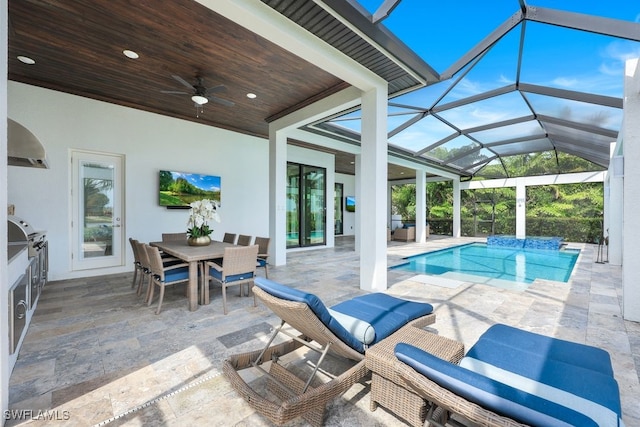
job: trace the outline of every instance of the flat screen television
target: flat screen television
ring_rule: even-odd
[[[345,202],[347,212],[355,212],[355,197],[353,196],[346,196],[346,204]]]
[[[189,204],[194,201],[206,199],[221,201],[221,180],[220,176],[216,176],[192,173],[164,170],[159,170],[159,205],[171,208],[189,208]]]

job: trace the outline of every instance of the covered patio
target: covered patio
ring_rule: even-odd
[[[185,310],[182,290],[167,292],[161,317],[154,315],[153,307],[146,307],[131,288],[131,272],[112,275],[52,282],[45,289],[12,376],[10,386],[10,408],[51,411],[59,417],[68,416],[65,425],[87,426],[92,425],[271,425],[266,419],[255,413],[234,391],[221,373],[222,361],[230,355],[261,348],[279,319],[262,305],[254,308],[251,299],[230,295],[230,315],[222,315],[220,289],[214,289],[211,304],[191,313]],[[640,393],[640,325],[621,319],[621,267],[596,263],[597,247],[593,245],[571,244],[582,250],[569,283],[537,281],[525,291],[514,291],[466,282],[455,288],[440,287],[412,281],[413,274],[391,270],[386,272],[390,294],[428,302],[435,306],[436,323],[429,329],[441,335],[463,342],[467,348],[491,325],[502,322],[531,331],[603,348],[611,354],[616,379],[619,383],[625,424],[629,426],[640,423],[637,397]],[[271,268],[270,278],[291,286],[315,293],[327,304],[333,304],[366,292],[359,289],[359,257],[354,251],[354,237],[337,238],[335,248],[291,253],[287,265]],[[404,421],[382,408],[369,412],[369,387],[367,379],[330,404],[325,421],[325,425],[405,425]],[[425,243],[389,242],[386,256],[389,265],[397,265],[403,257],[471,241],[475,239],[433,236]],[[28,425],[54,425],[55,421],[39,420]],[[15,420],[7,422],[8,426],[20,424]],[[304,421],[295,421],[290,425],[304,425]]]

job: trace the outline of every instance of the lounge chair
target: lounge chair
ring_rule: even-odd
[[[254,295],[281,318],[281,325],[274,332],[264,349],[231,357],[224,362],[223,371],[235,390],[259,413],[279,426],[301,416],[313,425],[322,425],[325,407],[329,401],[343,393],[368,373],[364,359],[365,350],[379,342],[407,324],[423,327],[436,321],[431,304],[408,301],[380,293],[363,295],[327,308],[317,296],[278,283],[259,276],[255,280]],[[302,346],[320,354],[314,370],[306,381],[293,374],[281,364],[277,363],[279,358]],[[329,381],[315,386],[312,382],[327,353],[356,362],[353,366]],[[251,367],[256,368],[269,379],[271,392],[280,398],[280,402],[275,402],[261,395],[242,379],[238,371]],[[279,334],[287,336],[289,340],[277,345],[271,345]],[[268,372],[260,365],[272,361]],[[301,334],[289,332],[290,327],[296,330]]]
[[[601,349],[532,333],[504,325],[495,325],[483,334],[458,365],[447,362],[408,344],[400,343],[395,348],[396,361],[395,370],[407,388],[431,403],[427,420],[436,426],[453,425],[461,418],[483,426],[602,426],[623,427],[618,385],[614,378],[609,354]]]

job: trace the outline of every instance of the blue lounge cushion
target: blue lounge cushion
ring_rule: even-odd
[[[477,351],[491,347],[491,342],[481,343],[483,341],[497,342],[504,346],[511,346],[519,350],[540,354],[544,354],[546,359],[554,360],[567,363],[600,372],[606,375],[613,376],[612,364],[609,353],[599,348],[541,335],[502,324],[492,325],[474,346]],[[482,356],[478,357],[482,360]]]
[[[369,344],[374,344],[387,337],[409,322],[418,318],[433,313],[433,306],[427,303],[416,302],[394,297],[390,295],[381,293],[373,293],[360,296],[354,298],[340,303],[331,307],[332,310],[355,317],[372,325],[375,332],[375,339]]]
[[[514,347],[512,342],[499,342],[481,338],[468,352],[465,359],[472,359],[467,363],[472,364],[474,360],[490,365],[486,370],[493,371],[490,366],[548,385],[568,392],[599,404],[618,414],[621,413],[618,384],[612,376],[577,365],[552,359],[547,352],[548,348],[541,347],[539,353]]]
[[[316,295],[286,286],[265,278],[260,277],[255,280],[255,285],[274,296],[282,299],[306,303],[325,326],[344,342],[358,352],[363,353],[367,345],[372,345],[385,338],[411,321],[434,312],[431,304],[408,301],[381,293],[376,293],[359,296],[331,307],[330,311]],[[345,316],[333,316],[332,312],[337,312]],[[357,320],[349,320],[346,316]],[[373,332],[374,338],[370,339]],[[358,332],[355,336],[353,332]]]
[[[572,409],[532,394],[517,389],[460,366],[450,363],[409,344],[400,343],[395,346],[395,355],[401,361],[439,385],[464,398],[494,412],[526,424],[551,427],[560,426],[579,426],[586,427],[598,425],[594,420]]]
[[[260,267],[265,267],[267,265],[267,261],[265,259],[261,258],[257,258],[257,266]]]

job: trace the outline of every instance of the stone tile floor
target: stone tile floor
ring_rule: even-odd
[[[168,290],[161,314],[154,315],[155,307],[148,307],[131,291],[132,273],[50,282],[43,292],[10,381],[10,408],[19,411],[15,419],[7,420],[5,425],[126,426],[183,426],[187,425],[254,426],[270,425],[269,421],[254,412],[234,391],[221,373],[221,362],[229,355],[262,348],[271,329],[279,323],[277,318],[263,306],[253,307],[252,299],[229,294],[230,314],[222,315],[220,289],[213,288],[211,304],[189,313],[182,289]],[[572,245],[583,249],[569,284],[538,281],[524,291],[512,291],[481,284],[465,283],[455,288],[439,287],[410,280],[415,274],[392,270],[388,272],[388,293],[433,303],[438,319],[431,329],[439,334],[464,342],[468,349],[490,325],[498,322],[557,337],[601,347],[610,352],[620,389],[626,427],[640,426],[640,384],[640,324],[623,320],[621,314],[621,268],[596,262],[596,247],[592,245]],[[352,237],[337,238],[336,248],[289,253],[287,266],[270,268],[270,278],[315,293],[329,306],[364,292],[359,289],[359,264]],[[328,406],[325,425],[340,426],[404,425],[403,421],[384,409],[369,412],[369,379],[355,385],[344,395]],[[406,256],[474,240],[431,237],[425,244],[389,242],[388,265],[396,265]],[[305,425],[304,421],[292,421],[290,425]]]

